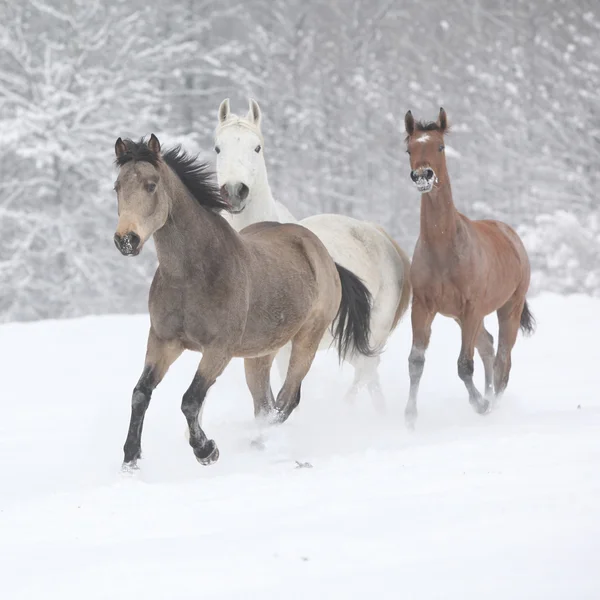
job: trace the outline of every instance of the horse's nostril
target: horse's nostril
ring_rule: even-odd
[[[130,245],[134,251],[138,248],[139,245],[141,240],[139,236],[135,233],[133,232],[129,232],[126,237],[128,237]]]
[[[419,177],[416,172],[417,171],[412,170],[410,174],[412,181],[416,183],[416,182],[419,178]]]
[[[424,175],[427,180],[430,180],[434,175],[434,173],[432,169],[428,168],[425,171]]]
[[[243,183],[240,183],[238,192],[238,196],[241,200],[245,200],[249,194],[249,190],[248,186]]]
[[[116,247],[117,247],[117,249],[121,250],[122,240],[120,235],[119,234],[115,234],[113,239]]]

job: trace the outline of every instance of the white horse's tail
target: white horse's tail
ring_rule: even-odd
[[[393,245],[401,260],[403,265],[403,277],[401,295],[390,331],[391,332],[394,330],[409,306],[412,295],[412,285],[410,279],[410,272],[411,262],[408,256],[405,252],[399,245],[388,233],[384,228],[378,225],[374,225],[390,242]]]

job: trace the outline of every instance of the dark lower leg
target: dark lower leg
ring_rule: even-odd
[[[458,370],[458,375],[465,385],[469,394],[469,401],[476,411],[481,414],[487,412],[489,408],[489,401],[483,399],[473,382],[474,366],[474,344],[480,329],[481,321],[471,316],[467,316],[461,320],[462,343],[461,350],[457,364]]]
[[[132,468],[136,466],[136,461],[141,457],[141,438],[145,414],[151,399],[152,392],[161,381],[172,363],[180,356],[183,348],[176,342],[166,342],[158,339],[152,329],[149,333],[144,370],[133,392],[131,414],[129,428],[124,447],[124,465]]]
[[[231,358],[222,354],[216,356],[210,353],[205,352],[198,369],[190,386],[183,396],[181,409],[187,421],[189,432],[189,443],[198,461],[203,464],[210,464],[218,459],[219,453],[214,440],[209,440],[203,430],[199,422],[199,415],[208,391],[228,364]]]
[[[253,398],[255,418],[261,418],[266,416],[272,409],[274,405],[274,399],[270,382],[270,374],[271,368],[275,355],[270,355],[262,357],[247,359],[244,361],[246,380],[249,389]]]
[[[419,387],[424,368],[426,351],[429,344],[431,333],[431,326],[435,313],[428,312],[421,303],[414,298],[411,313],[413,335],[413,341],[411,350],[408,361],[409,365],[410,388],[408,401],[405,410],[405,420],[408,427],[413,428],[417,417],[417,400]]]
[[[483,363],[485,376],[485,389],[484,396],[489,399],[493,394],[494,355],[494,341],[492,336],[485,328],[482,323],[476,342],[476,347]]]
[[[133,391],[131,413],[129,428],[126,440],[124,446],[124,463],[134,466],[136,461],[141,457],[141,436],[145,414],[150,402],[152,392],[156,386],[154,375],[154,366],[147,365]]]
[[[287,375],[283,386],[278,394],[275,404],[275,408],[274,421],[280,423],[284,422],[298,405],[300,401],[300,395],[301,383],[308,372],[313,361],[318,347],[319,337],[309,341],[303,340],[299,341],[295,339],[292,343],[292,350]]]

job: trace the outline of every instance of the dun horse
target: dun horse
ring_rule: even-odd
[[[408,273],[411,260],[384,229],[375,224],[339,214],[320,214],[308,217],[299,222],[318,236],[336,262],[344,266],[362,280],[372,295],[373,303],[370,326],[372,346],[381,350],[410,304],[411,288]],[[215,150],[217,154],[217,176],[222,193],[232,206],[231,222],[236,230],[242,230],[245,226],[261,221],[298,222],[282,204],[274,200],[269,183],[265,161],[264,141],[261,129],[261,111],[257,102],[250,98],[247,116],[238,116],[230,111],[229,99],[224,99],[218,110],[218,124],[215,135]],[[360,389],[365,385],[376,407],[382,411],[385,404],[378,373],[379,355],[368,356],[354,352],[347,360],[354,368],[354,380],[346,396],[347,401],[353,401]],[[276,362],[280,374],[284,374],[289,358],[289,347],[287,344],[278,355]],[[332,334],[328,329],[320,345],[320,349],[327,349],[332,343]]]
[[[354,275],[334,263],[326,249],[315,235],[300,225],[267,223],[252,225],[239,234],[218,213],[227,208],[204,165],[177,147],[162,153],[158,139],[152,134],[148,143],[117,139],[115,150],[119,172],[116,185],[119,218],[114,240],[122,255],[137,256],[145,243],[153,234],[159,263],[149,293],[150,326],[144,370],[133,392],[130,426],[124,448],[124,467],[134,468],[141,453],[142,426],[152,392],[184,349],[202,352],[201,362],[181,405],[189,430],[189,442],[199,463],[210,464],[219,458],[215,442],[207,438],[199,420],[206,393],[233,357],[244,357],[247,384],[253,398],[256,417],[267,416],[273,422],[284,422],[299,403],[301,384],[310,367],[324,332],[335,318],[336,339],[341,357],[349,350],[368,353],[370,304],[369,292]],[[271,364],[278,350],[291,340],[291,359],[283,386],[274,402],[269,379]]]
[[[504,223],[492,220],[472,221],[457,211],[454,205],[444,150],[444,136],[448,129],[446,112],[441,108],[437,122],[424,123],[415,121],[409,110],[405,117],[407,151],[410,157],[411,178],[421,194],[420,232],[412,260],[411,277],[413,288],[412,319],[413,341],[409,359],[410,391],[405,413],[407,425],[413,428],[417,414],[417,394],[424,367],[426,349],[429,345],[432,321],[437,313],[454,318],[461,327],[462,341],[458,362],[458,374],[468,390],[470,403],[479,414],[488,413],[493,390],[499,397],[507,386],[511,365],[511,353],[520,327],[526,334],[533,333],[534,321],[525,299],[530,280],[530,264],[525,248],[515,231]],[[478,350],[483,362],[485,374],[485,395],[484,399],[473,383],[474,361],[474,347]],[[498,350],[495,357],[493,339],[483,324],[484,317],[496,310],[499,324]]]

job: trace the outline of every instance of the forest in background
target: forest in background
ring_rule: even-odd
[[[117,137],[157,134],[164,146],[177,143],[213,162],[213,135],[220,101],[229,96],[233,112],[247,112],[247,96],[255,97],[262,107],[267,166],[274,195],[299,218],[322,212],[338,212],[381,223],[411,255],[419,227],[419,196],[410,184],[402,118],[409,107],[417,118],[432,120],[443,105],[453,130],[447,139],[449,167],[456,207],[470,217],[503,219],[521,232],[534,265],[533,289],[600,294],[600,212],[597,189],[600,183],[600,3],[596,0],[419,1],[373,0],[0,0],[0,321],[8,321],[147,310],[148,285],[157,263],[151,245],[134,261],[121,257],[111,242],[116,222],[114,143]]]

